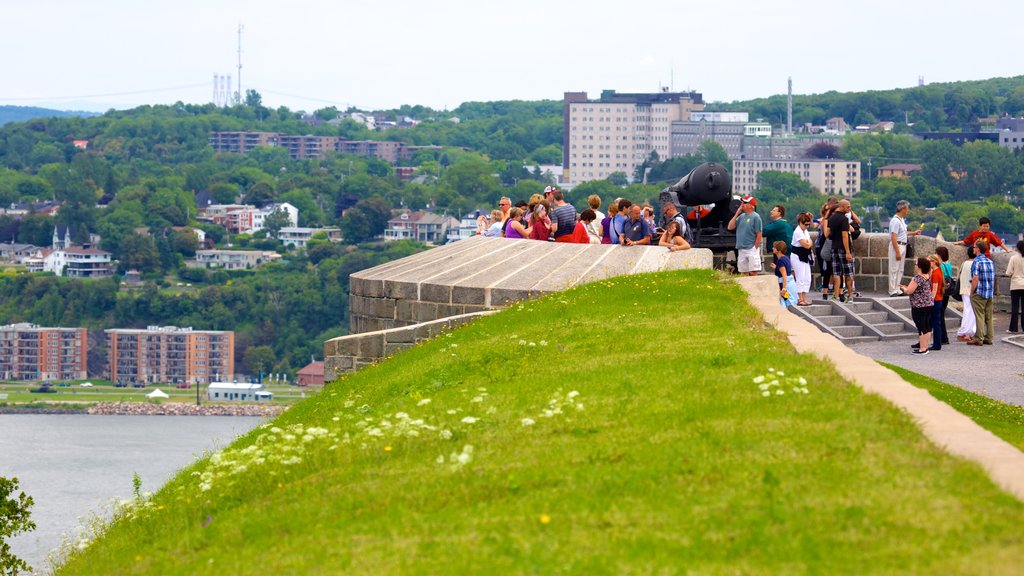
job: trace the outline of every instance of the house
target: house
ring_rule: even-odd
[[[262,209],[251,205],[228,204],[230,205],[216,204],[208,205],[200,209],[200,217],[219,225],[224,226],[229,232],[237,234],[244,233],[250,234],[263,229],[266,217],[278,210],[283,210],[288,216],[288,220],[292,226],[297,226],[299,212],[296,207],[288,203],[270,204]]]
[[[485,214],[483,211],[478,210],[462,216],[458,226],[449,228],[447,235],[447,243],[469,238],[475,235],[479,226],[477,219],[480,215]]]
[[[251,250],[229,250],[211,249],[209,250],[197,250],[195,260],[187,262],[188,266],[206,268],[222,268],[227,270],[250,269],[266,263],[279,260],[281,256],[275,252]]]
[[[31,244],[10,243],[6,244],[0,244],[0,260],[18,263],[22,262],[24,258],[30,257],[39,251],[39,248]]]
[[[29,272],[52,272],[59,276],[75,278],[98,278],[109,277],[113,275],[113,265],[110,253],[105,251],[93,248],[88,244],[83,246],[71,246],[60,249],[39,249],[33,255],[23,258],[22,262],[26,265]]]
[[[918,172],[922,170],[922,164],[898,163],[896,164],[891,164],[878,168],[877,177],[892,177],[904,179],[909,179],[914,172]]]
[[[415,212],[406,211],[396,217],[389,220],[385,233],[384,241],[391,241],[408,239],[426,243],[443,244],[447,239],[448,229],[459,226],[459,222],[453,217],[446,215],[437,215],[432,213],[419,211]]]
[[[298,386],[308,386],[313,385],[322,386],[325,380],[324,371],[324,362],[320,361],[314,361],[299,370],[296,381]]]
[[[236,401],[243,402],[247,401],[252,402],[269,402],[272,398],[273,394],[263,389],[263,385],[258,383],[214,382],[207,387],[207,400],[218,402],[232,402]]]
[[[340,229],[335,227],[318,228],[296,227],[284,227],[279,230],[277,237],[285,246],[294,246],[301,249],[304,249],[313,235],[319,232],[324,232],[327,236],[328,241],[333,242],[340,242],[342,238]]]

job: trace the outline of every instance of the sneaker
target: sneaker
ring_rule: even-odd
[[[840,303],[846,302],[847,298],[845,294],[840,294],[838,299]]]
[[[904,296],[903,294],[896,292],[889,294],[890,297],[897,297]]]
[[[977,346],[983,346],[982,342],[980,342],[976,341],[972,339],[965,342],[966,345]]]
[[[929,353],[929,349],[925,349],[926,350],[916,350],[912,351],[913,356],[914,355],[926,355]]]
[[[1009,334],[1017,334],[1020,332],[1016,330],[1007,330],[1006,333]]]
[[[860,292],[855,290],[852,295],[854,297],[859,298],[862,296]]]
[[[911,345],[911,348],[916,350],[920,348],[920,344],[919,343],[915,343]]]
[[[981,344],[985,345],[993,345],[993,342],[989,341],[986,341]]]
[[[928,349],[928,350],[933,351],[940,351],[941,349],[941,347],[937,347],[931,346]]]

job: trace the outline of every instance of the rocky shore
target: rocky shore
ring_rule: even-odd
[[[276,405],[261,405],[247,404],[225,405],[201,405],[178,403],[101,403],[90,407],[86,410],[86,414],[99,415],[156,415],[179,416],[248,416],[271,417],[276,416],[284,411],[288,407]]]

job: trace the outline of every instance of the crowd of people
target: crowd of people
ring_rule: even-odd
[[[547,186],[542,194],[535,194],[527,201],[512,202],[508,197],[500,198],[498,209],[479,217],[477,233],[484,236],[586,244],[618,244],[624,246],[640,246],[645,245],[662,246],[673,252],[690,249],[689,228],[684,217],[673,204],[663,208],[661,221],[656,223],[656,210],[648,204],[634,204],[629,199],[617,198],[609,205],[607,214],[601,212],[602,200],[597,194],[588,197],[588,207],[581,212],[565,199],[563,192],[555,187]]]

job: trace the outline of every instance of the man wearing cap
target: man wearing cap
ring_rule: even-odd
[[[762,263],[760,249],[762,238],[762,220],[755,210],[756,206],[756,199],[749,195],[742,198],[740,206],[727,225],[728,230],[735,230],[737,235],[736,243],[737,257],[737,269],[739,273],[751,276],[757,276],[762,269]]]
[[[840,297],[843,285],[842,279],[844,278],[852,296],[854,283],[854,260],[852,248],[852,241],[850,235],[851,225],[847,214],[852,209],[849,200],[844,199],[839,201],[832,215],[827,221],[827,225],[832,244],[832,269],[834,277],[833,283],[834,287],[834,296],[836,301],[844,301]],[[852,303],[852,297],[845,300]]]
[[[908,236],[921,234],[921,230],[908,231],[905,219],[910,207],[909,202],[905,200],[899,200],[896,205],[896,213],[889,222],[890,240],[888,251],[888,292],[890,296],[902,296],[903,292],[899,289],[902,279]]]
[[[552,222],[552,236],[556,242],[572,243],[573,239],[573,232],[577,219],[577,214],[573,205],[565,201],[563,194],[559,189],[552,188],[550,192],[550,198],[552,201],[553,207],[550,214]]]

